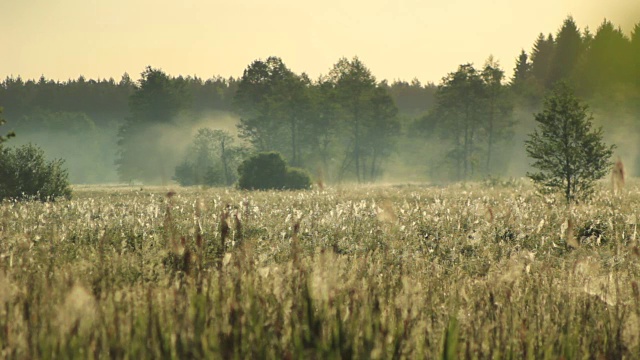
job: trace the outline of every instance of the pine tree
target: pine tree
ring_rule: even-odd
[[[522,49],[520,54],[516,60],[516,65],[514,69],[513,79],[512,77],[511,83],[514,88],[520,88],[527,80],[531,73],[531,64],[529,60],[528,54]]]
[[[555,42],[553,37],[550,33],[546,38],[541,32],[535,43],[531,55],[531,72],[533,76],[540,85],[545,88],[548,87],[550,78],[549,74],[552,60],[553,60],[555,48]]]
[[[546,84],[553,84],[558,81],[565,80],[569,80],[572,76],[579,59],[583,51],[583,44],[580,32],[572,17],[568,17],[564,22],[562,27],[558,33],[555,43],[556,45],[549,71],[549,77]]]
[[[592,129],[592,116],[587,114],[588,106],[584,104],[574,96],[572,90],[564,83],[559,83],[554,89],[551,95],[546,98],[543,111],[535,115],[535,119],[539,127],[533,132],[525,143],[526,150],[530,158],[534,160],[532,166],[538,169],[538,172],[527,174],[539,187],[542,192],[547,193],[558,191],[562,191],[567,202],[586,197],[593,192],[594,182],[606,175],[611,164],[610,160],[615,146],[604,145],[602,128]]]
[[[616,29],[612,23],[605,20],[598,29],[586,54],[583,66],[581,70],[581,79],[580,83],[586,93],[590,93],[597,92],[604,93],[612,91],[611,86],[618,86],[622,84],[633,82],[633,61],[638,62],[638,58],[633,56],[633,43],[624,35],[620,29]]]

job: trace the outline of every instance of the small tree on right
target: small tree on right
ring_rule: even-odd
[[[541,192],[548,193],[562,191],[568,203],[592,195],[594,182],[607,174],[611,164],[611,158],[615,145],[607,146],[603,141],[603,133],[602,128],[593,128],[592,122],[593,117],[587,113],[588,106],[575,97],[572,90],[565,83],[559,83],[545,100],[544,109],[534,117],[539,126],[529,137],[525,144],[527,153],[533,160],[532,166],[540,171],[526,174],[540,187]]]

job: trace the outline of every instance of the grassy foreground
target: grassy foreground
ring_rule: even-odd
[[[0,358],[253,358],[291,359],[358,358],[640,358],[640,297],[637,282],[640,273],[637,231],[639,188],[629,187],[622,196],[614,196],[603,188],[592,202],[567,210],[561,202],[536,196],[530,185],[513,184],[494,188],[474,185],[443,188],[403,187],[369,187],[300,192],[246,192],[216,189],[175,189],[175,195],[167,197],[167,189],[113,188],[77,188],[73,200],[54,203],[3,203],[0,207]]]

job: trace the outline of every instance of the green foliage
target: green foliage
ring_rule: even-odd
[[[12,143],[13,147],[30,143],[37,144],[49,157],[65,159],[65,165],[69,173],[69,180],[75,184],[100,183],[109,183],[116,182],[117,178],[114,166],[117,126],[113,125],[109,126],[105,125],[98,127],[92,118],[83,112],[52,111],[47,109],[37,108],[19,118],[17,122],[19,126],[14,129],[21,135]]]
[[[128,114],[128,98],[134,89],[134,84],[125,72],[121,81],[117,82],[113,79],[86,79],[82,76],[62,82],[43,77],[35,80],[9,77],[0,83],[0,104],[5,104],[7,116],[20,132],[21,134],[29,130],[28,125],[22,123],[24,117],[29,117],[35,112],[86,114],[99,127],[111,127],[118,123]]]
[[[460,65],[456,72],[450,73],[444,78],[436,94],[436,106],[431,113],[422,119],[424,129],[436,130],[450,145],[446,153],[447,165],[453,169],[453,180],[464,181],[471,179],[482,173],[491,174],[496,162],[496,145],[501,141],[509,140],[512,136],[513,119],[511,119],[512,103],[504,83],[504,73],[497,63],[490,57],[481,72],[471,64]]]
[[[306,170],[299,168],[288,167],[284,179],[284,188],[292,190],[300,190],[309,189],[311,186],[311,176]]]
[[[284,181],[284,177],[286,173],[286,163],[282,158],[280,154],[276,152],[267,152],[263,153],[259,153],[243,161],[238,168],[239,178],[239,188],[244,189],[264,190],[265,189],[277,189],[281,188]]]
[[[540,110],[544,94],[560,79],[575,86],[576,94],[588,100],[594,112],[612,114],[606,125],[609,136],[638,133],[636,118],[640,110],[640,23],[627,31],[606,20],[592,33],[569,17],[550,35],[547,30],[536,39],[531,50],[518,53],[511,86],[504,85],[502,69],[495,63],[474,68],[476,74],[468,74],[467,83],[454,85],[445,100],[442,96],[452,77],[447,75],[439,88],[432,84],[423,85],[418,80],[389,82],[375,77],[359,58],[340,59],[328,73],[312,80],[304,73],[295,73],[277,56],[251,62],[239,79],[170,76],[158,69],[146,68],[140,81],[135,81],[125,73],[120,80],[78,78],[60,81],[47,78],[25,79],[11,76],[0,82],[0,103],[5,106],[4,115],[23,143],[36,142],[49,154],[65,158],[73,182],[115,182],[115,161],[122,181],[168,182],[178,163],[186,177],[201,177],[211,171],[196,171],[178,156],[184,136],[172,136],[186,132],[183,120],[212,119],[211,112],[234,111],[240,116],[239,133],[258,151],[279,151],[290,165],[316,170],[328,182],[343,180],[374,181],[385,175],[397,179],[423,181],[428,177],[444,180],[480,179],[486,175],[523,175],[526,170],[521,160],[527,155],[521,145],[532,127],[529,114]],[[632,149],[636,140],[629,136],[629,147],[620,143],[621,156],[637,170],[638,158]],[[513,127],[509,108],[512,101],[517,105],[512,111],[521,121]],[[430,134],[419,138],[414,130],[419,127]],[[72,144],[84,149],[71,157]],[[476,88],[478,76],[484,84]]]
[[[359,58],[355,57],[351,60],[342,58],[334,65],[329,74],[327,80],[330,85],[325,89],[332,93],[333,100],[338,104],[337,116],[342,125],[341,129],[344,135],[343,141],[348,144],[344,151],[344,159],[340,170],[341,178],[348,169],[354,174],[358,182],[374,181],[380,174],[381,162],[388,156],[400,131],[400,126],[397,116],[398,110],[393,99],[389,94],[387,84],[377,84],[376,79],[371,72]]]
[[[231,169],[237,169],[240,162],[246,151],[242,146],[235,145],[235,139],[228,132],[221,130],[214,130],[207,128],[200,128],[196,134],[192,143],[189,147],[182,162],[176,167],[174,179],[184,186],[195,185],[206,185],[213,186],[217,185],[228,186],[234,183],[237,178],[236,173]]]
[[[161,70],[147,67],[141,75],[142,77],[135,91],[129,99],[130,115],[119,129],[118,140],[118,158],[116,162],[118,174],[122,181],[137,180],[151,182],[160,180],[165,181],[170,170],[166,168],[168,160],[174,152],[171,145],[165,137],[166,132],[175,129],[178,114],[186,107],[189,101],[189,96],[185,89],[185,81],[181,78],[171,78]]]
[[[289,154],[290,163],[297,166],[302,163],[302,151],[305,146],[304,138],[309,137],[311,100],[308,89],[311,81],[304,75],[298,75],[286,67],[282,59],[275,57],[269,57],[266,61],[256,60],[247,68],[239,82],[237,92],[234,98],[234,105],[241,117],[239,126],[240,136],[248,140],[257,151],[278,151],[284,154]]]
[[[56,112],[39,108],[24,116],[20,121],[21,130],[25,131],[37,129],[37,131],[48,132],[64,132],[72,134],[85,134],[93,132],[97,129],[93,120],[87,114],[79,112],[64,112],[60,111]]]
[[[620,87],[625,91],[629,91],[624,85],[630,85],[635,72],[634,66],[638,63],[638,54],[634,55],[631,41],[624,35],[620,29],[616,29],[612,23],[608,21],[604,21],[599,27],[594,37],[590,42],[589,46],[586,50],[584,60],[576,70],[579,72],[580,76],[575,82],[579,87],[581,93],[592,95],[598,93],[605,93],[618,90]]]
[[[0,199],[37,199],[43,201],[54,200],[61,197],[69,199],[72,195],[68,180],[67,170],[63,168],[63,160],[46,161],[44,151],[30,144],[15,148],[0,148]]]
[[[595,181],[605,176],[611,167],[611,157],[615,146],[606,146],[603,141],[603,133],[601,128],[592,129],[592,116],[587,114],[588,105],[584,104],[574,96],[572,91],[565,83],[560,83],[546,99],[543,111],[535,115],[535,119],[539,127],[533,132],[525,143],[527,153],[534,161],[531,166],[538,168],[538,172],[527,174],[540,188],[544,192],[562,191],[568,202],[591,195]]]
[[[553,60],[555,52],[555,41],[552,35],[550,34],[546,37],[541,33],[540,33],[534,44],[531,56],[531,73],[536,81],[539,93],[541,93],[551,83],[550,78],[551,64]]]
[[[458,359],[458,351],[459,353],[458,345],[459,341],[458,336],[459,329],[458,328],[458,321],[455,316],[451,316],[448,323],[444,333],[443,350],[441,360],[451,360]]]
[[[555,39],[555,50],[553,55],[553,59],[550,64],[548,82],[553,84],[559,81],[566,81],[575,75],[578,62],[584,51],[583,39],[579,30],[573,18],[570,15],[564,22]]]
[[[263,152],[250,157],[242,162],[238,168],[239,178],[238,185],[240,189],[258,190],[277,189],[302,189],[309,188],[311,184],[310,176],[303,169],[289,168],[280,154],[276,152]]]
[[[423,84],[415,77],[411,82],[396,80],[388,86],[384,80],[380,85],[386,89],[396,105],[400,114],[414,118],[422,115],[430,109],[434,104],[437,87],[434,83]]]
[[[0,135],[0,144],[1,144],[7,140],[16,135],[12,132],[5,135]],[[6,122],[2,117],[2,107],[0,107],[0,126],[4,125]]]

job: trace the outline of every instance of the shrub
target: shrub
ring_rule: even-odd
[[[175,168],[175,174],[173,178],[176,181],[182,186],[203,185],[211,186],[224,185],[225,181],[223,171],[219,165],[219,164],[204,166],[199,166],[184,160]]]
[[[292,168],[287,168],[287,171],[285,175],[285,188],[290,189],[309,189],[311,186],[311,180],[310,176],[307,171],[299,168],[295,168],[291,167]]]
[[[42,201],[53,200],[60,197],[71,198],[71,191],[69,183],[67,170],[62,168],[64,161],[59,159],[47,162],[43,150],[36,146],[29,144],[16,148],[0,148],[0,200],[8,198],[15,199],[37,199]]]
[[[301,189],[308,188],[311,184],[311,180],[308,174],[304,170],[295,168],[289,168],[284,160],[278,152],[265,152],[254,155],[242,162],[238,169],[239,177],[238,186],[242,189],[262,190],[271,189]]]

